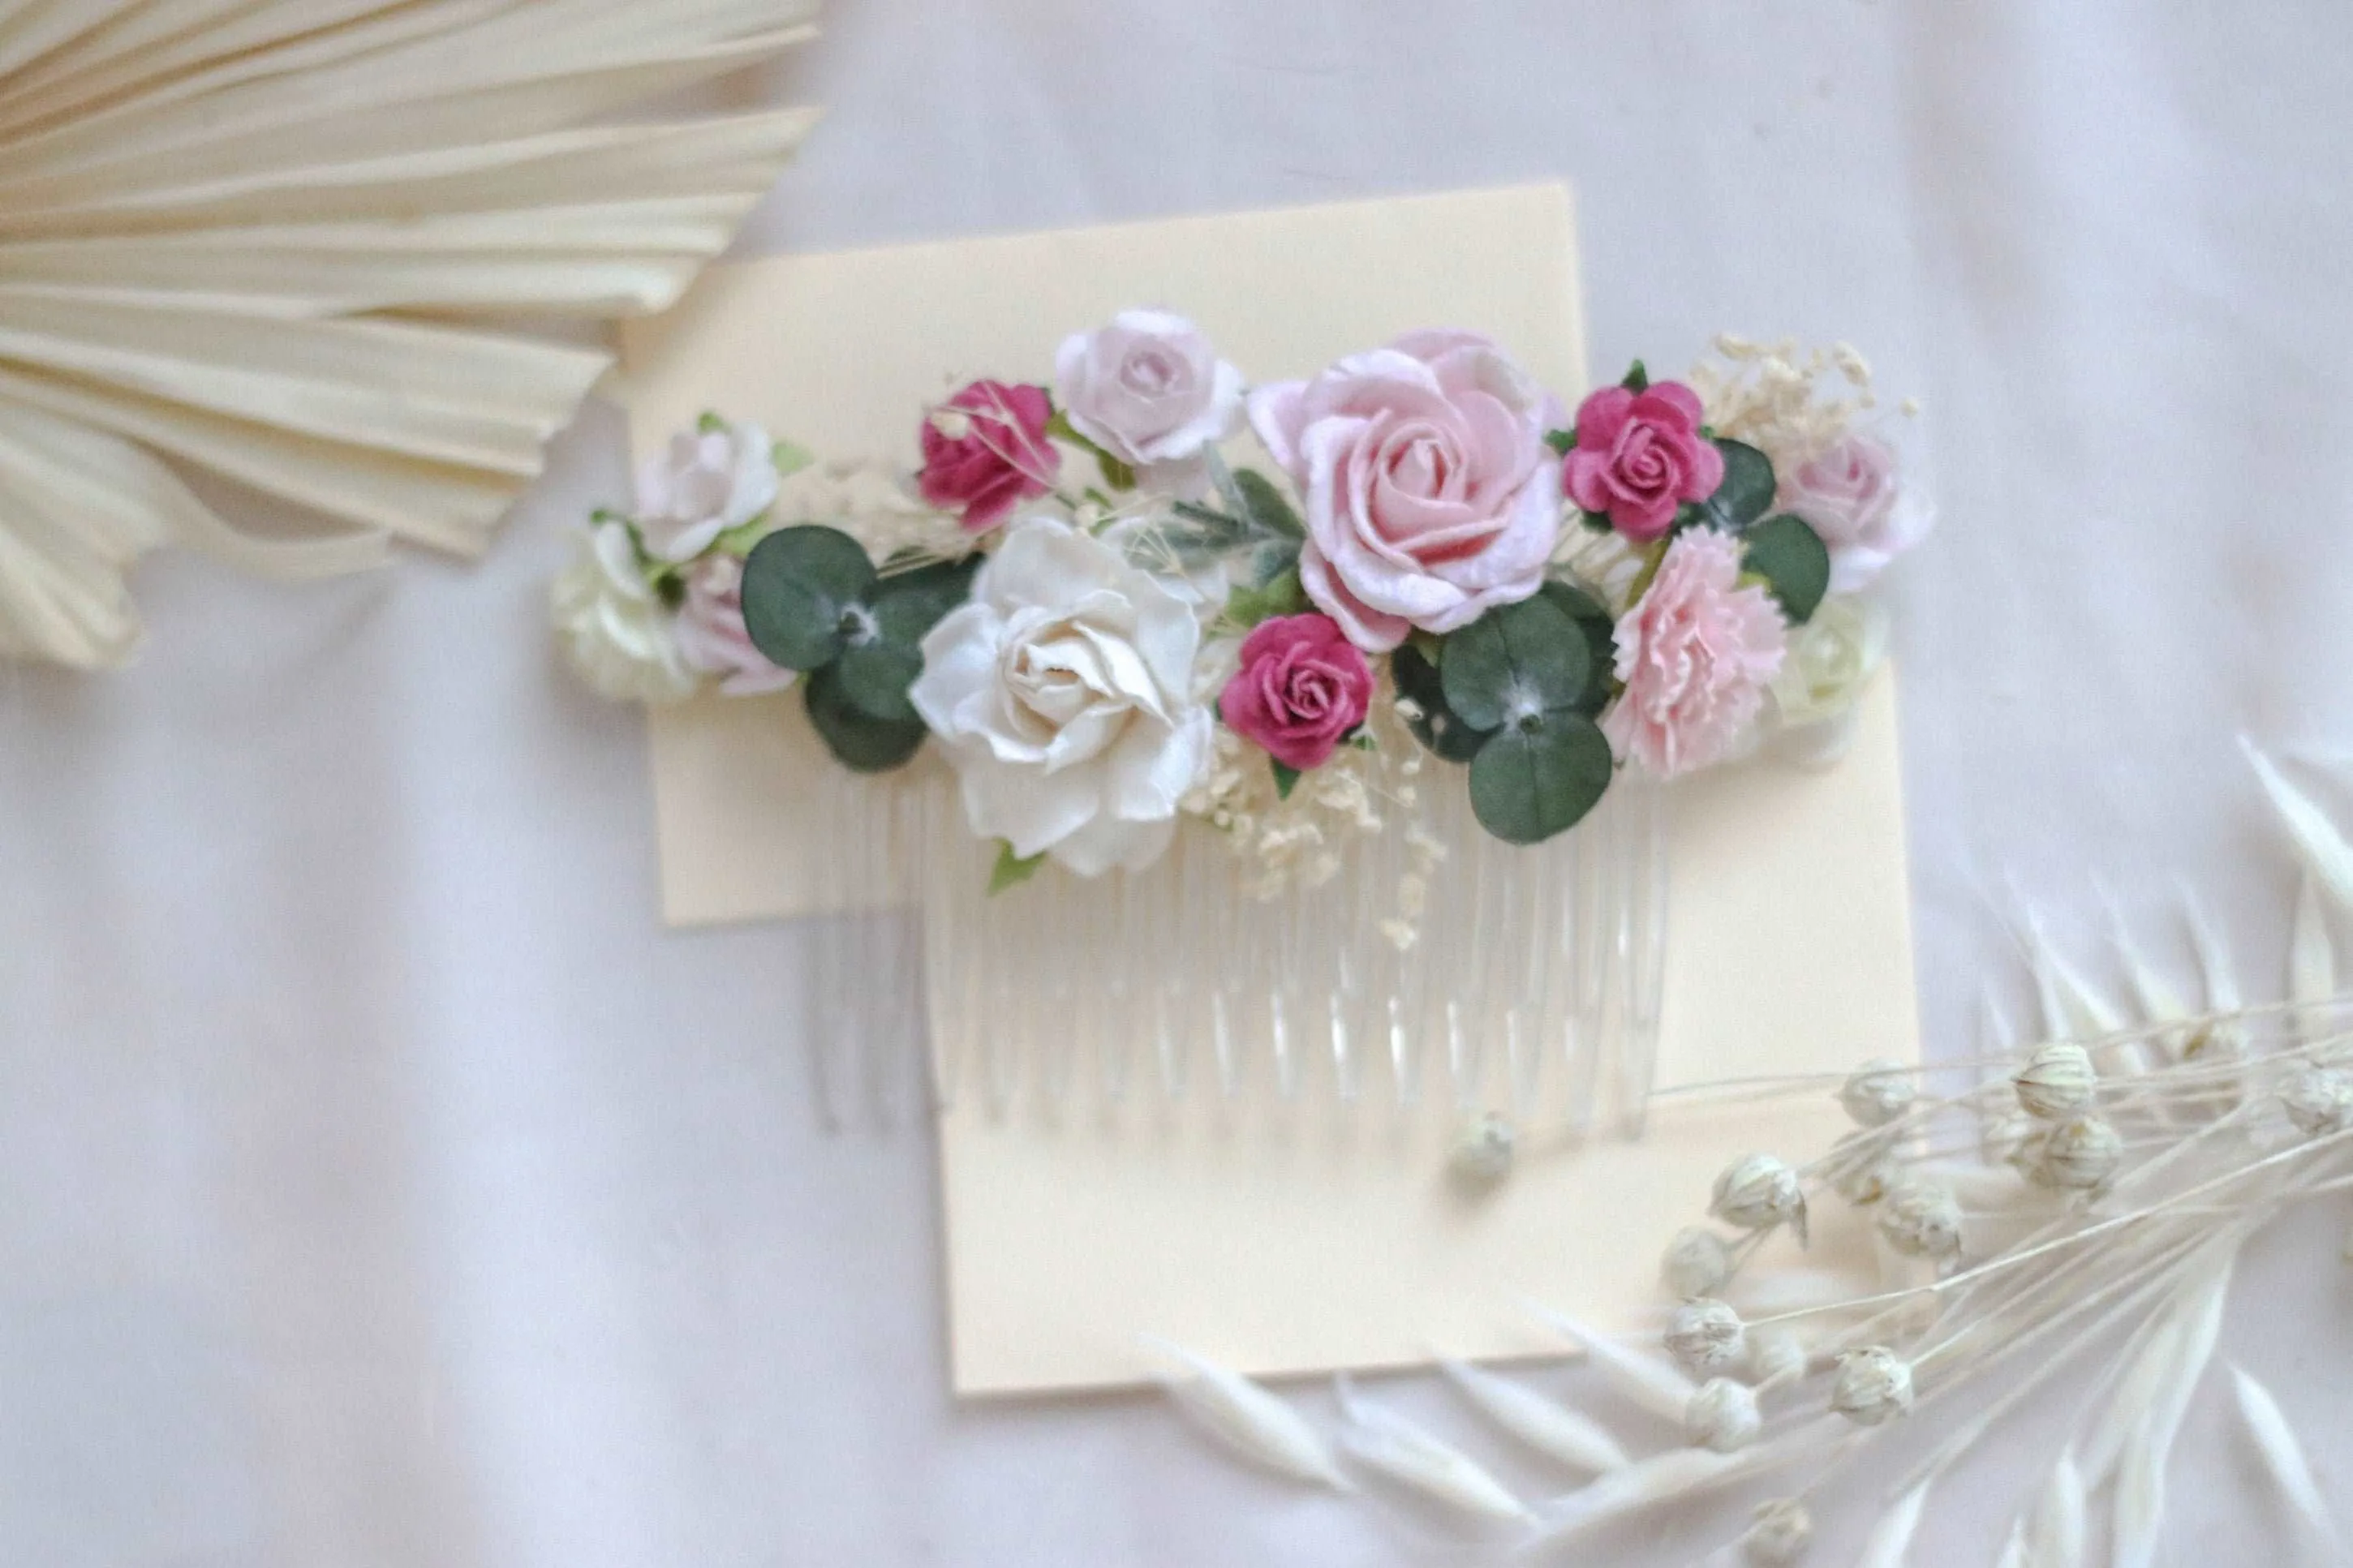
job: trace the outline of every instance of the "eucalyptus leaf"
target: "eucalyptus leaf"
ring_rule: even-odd
[[[861,711],[844,693],[839,666],[828,664],[804,680],[805,706],[814,728],[838,760],[857,773],[883,773],[905,764],[921,746],[928,732],[921,719],[907,721],[878,719]]]
[[[845,532],[821,525],[800,525],[778,530],[757,542],[745,562],[742,584],[742,605],[747,634],[761,654],[783,668],[807,671],[830,663],[846,647],[854,616],[877,575],[863,548]]]
[[[917,639],[937,620],[969,599],[971,585],[985,558],[976,552],[957,560],[940,561],[909,568],[886,571],[870,593],[870,601],[878,607],[902,600],[925,606],[929,618],[914,635]]]
[[[1831,566],[1827,547],[1810,526],[1796,514],[1781,513],[1750,529],[1744,539],[1746,570],[1764,578],[1792,625],[1803,625],[1809,620],[1828,591]]]
[[[1679,524],[1694,523],[1715,527],[1736,535],[1750,526],[1770,508],[1778,483],[1769,458],[1758,448],[1740,441],[1718,437],[1712,442],[1725,460],[1725,477],[1713,495],[1679,513]]]
[[[1546,581],[1541,595],[1569,616],[1586,639],[1589,662],[1586,686],[1575,707],[1590,716],[1598,716],[1613,694],[1615,658],[1615,619],[1599,598],[1577,584],[1556,578]]]
[[[1041,868],[1047,858],[1044,852],[1026,858],[1018,856],[1009,841],[998,840],[998,855],[993,865],[987,888],[987,895],[994,896],[1027,881]]]
[[[1492,731],[1478,730],[1462,721],[1446,702],[1438,668],[1417,645],[1409,641],[1395,649],[1389,664],[1399,693],[1419,710],[1408,725],[1418,741],[1444,761],[1460,763],[1469,762]]]
[[[1474,813],[1483,828],[1497,837],[1514,844],[1534,844],[1573,827],[1608,791],[1615,768],[1609,742],[1591,718],[1566,708],[1527,716],[1488,738],[1470,764],[1469,792]]]
[[[922,641],[936,623],[968,596],[970,583],[977,566],[977,556],[962,562],[936,563],[880,579],[868,603],[853,608],[846,618],[851,628],[836,663],[842,695],[867,718],[903,722],[918,717],[906,693],[923,669]]]
[[[1445,638],[1439,668],[1447,701],[1454,713],[1475,729],[1493,730],[1524,714],[1573,707],[1585,694],[1591,661],[1587,640],[1570,616],[1551,599],[1541,595],[1492,610]]]

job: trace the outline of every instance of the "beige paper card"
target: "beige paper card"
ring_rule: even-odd
[[[1451,1104],[1436,1079],[1421,1110],[1402,1115],[1376,1095],[1344,1109],[1329,1094],[1223,1100],[1203,1085],[1176,1111],[1146,1096],[1113,1113],[1083,1096],[1049,1121],[1028,1100],[996,1121],[969,1096],[940,1125],[955,1382],[961,1394],[1133,1384],[1148,1370],[1136,1336],[1153,1332],[1257,1373],[1425,1361],[1433,1344],[1474,1356],[1547,1349],[1518,1305],[1530,1297],[1605,1324],[1630,1324],[1655,1310],[1657,1254],[1672,1230],[1701,1216],[1715,1170],[1749,1148],[1809,1157],[1840,1131],[1830,1098],[1660,1112],[1646,1140],[1547,1143],[1540,1130],[1504,1187],[1472,1203],[1442,1179]],[[1566,191],[1540,186],[770,260],[713,268],[677,311],[631,330],[626,342],[633,431],[641,447],[715,407],[830,455],[912,458],[919,407],[971,375],[1046,378],[1058,338],[1132,303],[1165,303],[1197,317],[1223,353],[1262,380],[1296,375],[1419,326],[1486,331],[1567,400],[1584,384],[1573,235]],[[1846,1068],[1870,1055],[1913,1056],[1915,1029],[1893,682],[1867,700],[1854,753],[1825,774],[1755,766],[1691,781],[1671,792],[1672,922],[1661,1037],[1661,1082]],[[787,697],[709,700],[654,713],[650,725],[665,914],[674,923],[784,917],[822,908],[823,808],[842,787]],[[1851,1233],[1817,1239],[1824,1262],[1866,1263]]]

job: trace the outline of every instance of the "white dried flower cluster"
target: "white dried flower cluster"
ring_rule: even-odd
[[[1769,1500],[1759,1505],[1739,1543],[1746,1562],[1752,1568],[1792,1568],[1801,1561],[1811,1545],[1813,1528],[1810,1513],[1800,1500],[1788,1498]]]
[[[1457,1126],[1449,1156],[1449,1168],[1460,1180],[1488,1185],[1500,1181],[1511,1169],[1514,1156],[1516,1137],[1513,1121],[1495,1112],[1472,1112],[1464,1116]]]
[[[1831,1396],[1831,1409],[1862,1426],[1876,1426],[1908,1412],[1915,1397],[1911,1367],[1885,1346],[1873,1346],[1847,1352],[1841,1360]]]
[[[1732,1268],[1731,1249],[1718,1234],[1703,1226],[1688,1226],[1678,1232],[1670,1243],[1662,1263],[1662,1279],[1668,1291],[1679,1297],[1703,1297],[1714,1295],[1730,1278]]]
[[[1756,1153],[1743,1157],[1720,1173],[1714,1185],[1710,1214],[1744,1230],[1764,1230],[1788,1223],[1803,1242],[1806,1235],[1806,1201],[1798,1174],[1784,1162],[1768,1154]]]
[[[1685,1435],[1694,1445],[1727,1454],[1747,1447],[1761,1432],[1762,1415],[1755,1393],[1749,1387],[1728,1377],[1715,1377],[1697,1387],[1688,1403],[1684,1418]]]
[[[1699,1297],[1687,1300],[1671,1312],[1662,1342],[1680,1367],[1692,1375],[1718,1372],[1741,1361],[1746,1348],[1746,1329],[1737,1311],[1721,1300]]]
[[[1905,1256],[1941,1261],[1958,1255],[1962,1241],[1962,1214],[1952,1190],[1939,1183],[1907,1179],[1892,1189],[1879,1210],[1876,1222],[1880,1233],[1895,1251]]]
[[[2071,1119],[2092,1105],[2097,1091],[2098,1077],[2086,1049],[2076,1043],[2060,1042],[2040,1046],[2012,1079],[2020,1105],[2031,1115],[2049,1121]]]
[[[1803,351],[1793,339],[1767,344],[1725,332],[1713,343],[1717,359],[1697,364],[1686,379],[1702,399],[1710,426],[1718,436],[1746,442],[1766,451],[1779,473],[1789,473],[1844,436],[1857,416],[1876,406],[1869,364],[1846,343]]]
[[[2124,1152],[2123,1137],[2110,1122],[2094,1115],[2062,1122],[2034,1140],[2028,1150],[2021,1150],[2028,1176],[2042,1184],[2063,1189],[2091,1190],[2105,1185],[2121,1163]]]
[[[935,560],[961,557],[971,548],[971,541],[951,518],[923,502],[892,466],[872,460],[810,460],[799,454],[779,453],[781,477],[769,515],[777,526],[814,523],[836,527],[858,541],[878,563],[903,555]]]
[[[1232,850],[1245,864],[1244,890],[1264,901],[1293,889],[1320,887],[1340,872],[1348,837],[1375,836],[1386,828],[1385,805],[1410,808],[1416,801],[1422,753],[1388,700],[1376,696],[1364,726],[1371,745],[1341,747],[1326,763],[1300,776],[1287,798],[1281,794],[1259,748],[1227,728],[1218,728],[1208,773],[1182,802],[1182,808],[1223,831]],[[1397,913],[1382,924],[1383,934],[1402,951],[1414,945],[1430,878],[1445,850],[1437,841],[1417,830],[1407,839],[1413,865],[1400,879]]]
[[[1839,1097],[1847,1114],[1862,1128],[1879,1128],[1898,1120],[1910,1107],[1915,1099],[1915,1086],[1911,1072],[1900,1064],[1885,1058],[1873,1058],[1847,1079]]]
[[[2291,1121],[2306,1135],[2318,1137],[2338,1132],[2353,1125],[2353,1075],[2337,1068],[2306,1067],[2291,1074],[2279,1089],[2279,1101]]]

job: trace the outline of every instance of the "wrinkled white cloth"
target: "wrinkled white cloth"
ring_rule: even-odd
[[[932,1156],[913,1131],[820,1132],[791,1019],[811,954],[805,927],[659,931],[640,724],[577,688],[552,651],[543,606],[568,524],[629,492],[615,417],[593,414],[488,560],[294,588],[248,582],[195,557],[140,568],[153,642],[124,675],[0,674],[0,1562],[96,1568],[650,1568],[650,1564],[1419,1563],[1447,1556],[1435,1523],[1400,1510],[1283,1489],[1211,1454],[1155,1398],[953,1407],[945,1394]],[[2341,93],[2353,15],[2323,0],[2257,7],[1822,2],[1750,17],[1704,0],[1623,5],[886,4],[843,5],[775,94],[831,109],[745,244],[828,247],[1567,175],[1578,187],[1593,367],[1672,366],[1715,329],[1852,341],[1926,406],[1939,531],[1888,574],[1905,703],[1923,1002],[1932,1050],[1967,1052],[1982,990],[2022,1016],[2029,996],[1996,910],[2013,878],[2086,969],[2104,977],[2096,877],[2177,964],[2173,872],[2212,889],[2255,994],[2281,987],[2293,877],[2232,736],[2334,751],[2348,784],[2315,793],[2353,822],[2353,699],[2343,630],[2353,602],[2353,116]],[[2353,1510],[2352,1342],[2330,1213],[2257,1247],[2222,1345],[2278,1393],[2340,1511]],[[2210,1390],[2195,1404],[2172,1475],[2175,1561],[2233,1561],[2273,1526]],[[2069,1401],[2058,1400],[1932,1501],[1915,1564],[1988,1563]],[[1429,1379],[1384,1394],[1537,1497],[1568,1479],[1517,1462]],[[1892,1464],[1818,1501],[1821,1562],[1851,1560]],[[1684,1564],[1738,1527],[1734,1510],[1638,1531],[1623,1563]]]

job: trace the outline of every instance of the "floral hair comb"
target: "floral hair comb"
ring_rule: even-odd
[[[1885,616],[1862,590],[1926,525],[1859,356],[1724,340],[1687,381],[1651,381],[1641,363],[1569,411],[1483,336],[1430,330],[1335,362],[1312,378],[1252,386],[1184,316],[1134,309],[1060,344],[1052,387],[977,379],[922,413],[915,472],[820,460],[753,426],[709,415],[644,464],[631,513],[599,512],[554,595],[558,626],[581,672],[607,695],[655,701],[799,688],[812,730],[851,774],[888,774],[931,750],[955,779],[961,827],[987,850],[966,890],[1001,896],[1051,861],[1083,882],[1058,881],[1057,899],[1109,902],[1037,957],[1066,976],[1092,932],[1218,943],[1209,928],[1250,924],[1229,896],[1342,881],[1350,910],[1402,954],[1421,942],[1436,868],[1475,823],[1474,880],[1511,878],[1507,851],[1563,837],[1628,780],[1639,788],[1771,747],[1803,763],[1832,760],[1885,643]],[[1401,979],[1350,982],[1344,958],[1308,960],[1298,917],[1214,967],[1261,971],[1260,992],[1230,998],[1240,1014],[1263,1013],[1296,973],[1324,963],[1333,996],[1356,993],[1352,1030],[1331,1007],[1334,1038],[1388,1036],[1403,1082],[1401,1036],[1463,1033],[1399,1016]],[[1577,871],[1553,866],[1451,925],[1573,951]],[[1179,856],[1166,912],[1135,908],[1130,880],[1161,863],[1189,817],[1233,868],[1217,887]],[[1663,877],[1620,856],[1611,901]],[[938,902],[925,872],[887,877],[890,896]],[[1223,448],[1249,426],[1261,460],[1229,463]],[[1537,914],[1546,877],[1572,885],[1556,915]],[[1150,964],[1103,964],[1147,992]],[[1280,1078],[1293,1026],[1271,1024]],[[1625,816],[1655,835],[1656,806],[1637,803]],[[1240,1026],[1199,1019],[1221,1041]]]

